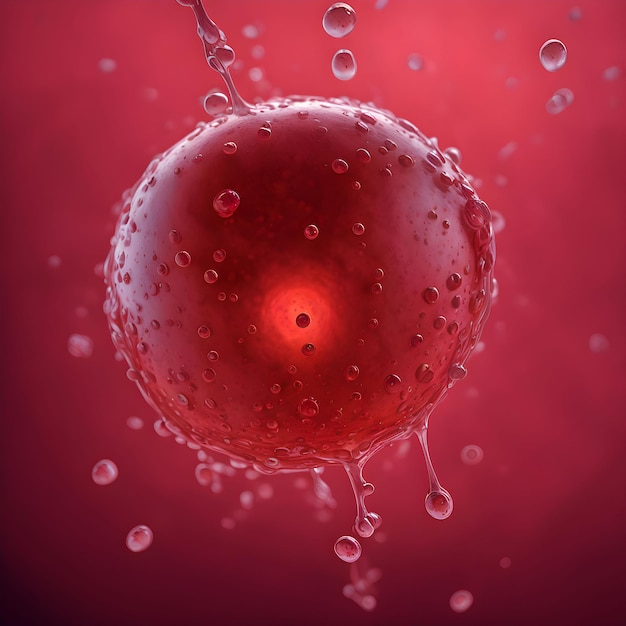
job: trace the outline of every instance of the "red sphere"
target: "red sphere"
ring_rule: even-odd
[[[194,442],[272,471],[362,460],[388,441],[405,436],[421,424],[452,384],[463,377],[465,363],[482,330],[490,305],[494,248],[489,212],[455,162],[409,123],[355,101],[295,98],[259,104],[247,116],[228,115],[202,126],[153,161],[138,184],[126,194],[105,274],[108,286],[106,308],[114,343],[130,365],[129,375],[172,430]]]

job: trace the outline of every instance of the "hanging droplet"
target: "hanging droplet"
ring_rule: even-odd
[[[331,66],[333,75],[338,79],[344,81],[350,80],[355,76],[357,69],[356,61],[352,52],[347,49],[339,49],[334,55],[332,59]]]
[[[206,113],[213,116],[217,116],[225,112],[228,106],[228,97],[224,94],[220,92],[214,92],[209,94],[204,98],[203,107]]]
[[[338,538],[334,546],[334,551],[339,558],[345,562],[352,563],[356,561],[360,558],[362,551],[360,543],[353,537],[345,535]]]
[[[430,492],[426,497],[425,502],[425,507],[430,516],[438,520],[446,519],[452,514],[453,508],[453,500],[449,493],[444,488],[439,488],[438,490]]]

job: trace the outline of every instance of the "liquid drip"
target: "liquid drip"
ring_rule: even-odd
[[[332,495],[330,486],[321,478],[324,468],[320,467],[311,469],[311,476],[313,484],[313,488],[315,496],[329,508],[336,508],[336,502]]]
[[[363,464],[350,463],[344,466],[351,484],[355,498],[357,512],[354,525],[354,531],[361,537],[366,538],[372,536],[375,530],[381,525],[382,521],[379,515],[368,511],[365,505],[365,497],[374,493],[374,486],[364,480],[362,471],[363,469]]]
[[[428,514],[435,519],[441,520],[446,519],[452,514],[453,508],[453,501],[451,495],[443,488],[439,482],[432,464],[428,448],[427,437],[427,421],[422,426],[415,431],[417,437],[422,448],[429,478],[429,492],[426,497],[425,502],[425,507]]]
[[[200,0],[178,0],[179,4],[191,7],[196,18],[198,35],[202,41],[205,57],[209,66],[220,74],[226,85],[231,99],[233,114],[241,116],[251,114],[252,106],[243,99],[237,91],[230,75],[229,68],[235,60],[235,54],[232,48],[226,44],[226,36],[208,16]]]

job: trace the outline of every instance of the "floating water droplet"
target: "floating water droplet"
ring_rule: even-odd
[[[188,252],[183,250],[178,252],[175,256],[175,262],[179,267],[184,268],[189,266],[191,262],[191,256]]]
[[[423,67],[424,63],[422,58],[419,54],[415,53],[411,53],[408,57],[407,63],[409,68],[413,71],[420,71]]]
[[[310,224],[305,228],[304,233],[305,237],[310,240],[313,240],[317,238],[319,234],[319,229],[316,225],[312,224]]]
[[[228,97],[224,94],[220,92],[209,93],[204,99],[203,106],[206,113],[212,116],[217,116],[223,113],[228,106]]]
[[[567,50],[564,44],[559,39],[549,39],[541,47],[539,53],[539,57],[542,67],[550,72],[554,72],[560,69],[565,65],[567,58]]]
[[[481,462],[484,457],[484,453],[481,447],[477,445],[473,444],[469,444],[462,448],[460,455],[462,462],[468,465],[475,465]]]
[[[337,2],[330,6],[324,14],[322,22],[323,28],[327,34],[335,38],[341,38],[349,34],[354,29],[357,18],[355,10],[348,4],[341,2]]]
[[[240,205],[240,197],[237,192],[231,189],[227,189],[220,192],[214,197],[213,204],[213,208],[220,217],[227,218],[232,216]]]
[[[352,536],[345,535],[337,539],[334,546],[334,551],[339,558],[345,562],[352,563],[356,561],[360,558],[362,550],[360,543]]]
[[[68,351],[70,355],[76,358],[88,358],[92,356],[94,347],[93,341],[89,336],[78,334],[73,334],[69,336],[67,344]]]
[[[547,112],[553,115],[557,115],[567,108],[574,100],[574,94],[569,88],[561,88],[556,91],[546,103],[546,108]]]
[[[300,313],[296,318],[296,325],[300,328],[305,328],[309,326],[311,321],[310,316],[306,313]]]
[[[472,593],[466,590],[459,590],[452,594],[450,598],[450,606],[453,611],[457,613],[462,613],[468,610],[472,606],[473,602],[473,597]]]
[[[92,481],[98,485],[108,485],[114,482],[118,476],[118,467],[114,462],[108,459],[102,459],[95,464],[92,470]]]
[[[219,276],[217,271],[213,269],[210,269],[205,271],[203,276],[206,283],[211,284],[213,284],[218,280]]]
[[[133,552],[141,552],[149,548],[153,541],[153,532],[147,525],[140,525],[133,528],[128,534],[126,538],[126,547]]]
[[[332,59],[331,66],[333,75],[338,79],[344,81],[350,80],[355,76],[357,69],[357,65],[353,54],[350,50],[344,49],[339,49],[334,55]]]

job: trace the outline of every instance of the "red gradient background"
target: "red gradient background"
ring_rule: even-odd
[[[156,153],[178,140],[204,116],[198,99],[220,81],[205,65],[191,12],[170,0],[11,0],[0,3],[0,99],[2,235],[0,270],[2,354],[1,493],[2,624],[16,625],[327,625],[349,626],[619,624],[624,618],[626,439],[624,293],[626,221],[623,185],[626,156],[626,5],[619,0],[401,1],[354,0],[359,23],[346,40],[331,40],[319,25],[329,1],[206,1],[207,10],[223,29],[244,65],[235,77],[244,98],[295,93],[350,96],[373,102],[415,122],[423,131],[461,149],[465,169],[482,180],[481,195],[507,222],[497,237],[500,296],[484,336],[484,350],[471,359],[468,378],[457,386],[431,419],[431,450],[442,482],[455,496],[455,513],[445,523],[431,520],[422,507],[428,481],[417,444],[401,459],[395,446],[372,460],[365,475],[378,488],[367,503],[385,519],[379,540],[364,541],[368,563],[381,569],[376,610],[368,614],[341,594],[350,570],[331,553],[334,539],[350,529],[355,511],[347,480],[338,468],[325,474],[339,503],[330,520],[323,523],[293,474],[271,478],[274,498],[260,503],[229,531],[220,522],[237,510],[240,492],[251,487],[243,477],[225,478],[223,494],[213,494],[194,480],[195,453],[154,435],[154,416],[115,359],[102,311],[103,285],[93,268],[104,259],[114,226],[113,205]],[[561,38],[569,48],[568,64],[557,73],[547,73],[538,62],[539,45],[551,37]],[[360,69],[348,84],[333,79],[328,68],[333,51],[343,46],[353,49]],[[141,522],[154,529],[154,544],[137,555],[125,548],[125,533]],[[121,473],[116,483],[102,488],[91,481],[92,464],[104,457],[115,459]],[[573,90],[575,102],[558,116],[546,113],[545,102],[561,86]],[[76,332],[94,339],[94,355],[82,360],[68,354],[67,339]],[[452,613],[448,599],[458,588],[472,591],[475,603],[465,614]],[[464,465],[459,453],[466,444],[480,444],[486,456],[478,466]],[[406,66],[410,53],[421,54],[425,67],[416,73]],[[131,414],[144,418],[145,428],[134,432],[125,424]],[[265,79],[256,83],[247,78],[250,67],[263,68]],[[257,39],[243,37],[242,28],[251,23],[260,29]],[[590,350],[590,336],[605,336],[601,352]],[[115,71],[102,72],[99,60],[114,59]],[[264,46],[264,58],[252,58],[255,45]],[[62,259],[59,268],[48,265],[54,254]]]

